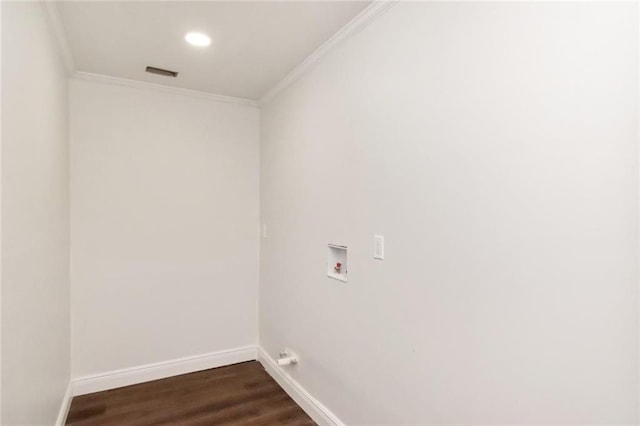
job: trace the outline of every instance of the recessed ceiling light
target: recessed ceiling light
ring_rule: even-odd
[[[185,39],[189,44],[200,47],[205,47],[210,45],[211,41],[210,37],[205,34],[198,32],[190,32],[185,35]]]

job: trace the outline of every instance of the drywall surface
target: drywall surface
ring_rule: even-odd
[[[298,354],[301,362],[290,374],[346,424],[636,424],[638,420],[638,227],[637,104],[638,54],[636,5],[631,3],[504,3],[406,3],[399,3],[320,61],[315,68],[263,107],[261,119],[261,212],[269,237],[261,240],[260,343],[272,356],[286,346]],[[327,243],[349,246],[349,280],[346,284],[326,277]],[[373,234],[385,235],[385,261],[373,260]]]
[[[71,195],[73,376],[77,377],[255,344],[257,339],[258,213],[259,112],[257,108],[147,90],[76,80],[71,81]]]
[[[69,240],[68,125],[68,93],[67,76],[49,28],[44,6],[38,2],[2,2],[2,172],[1,179],[2,207],[1,270],[2,294],[2,425],[50,425],[54,423],[69,381],[70,373]]]

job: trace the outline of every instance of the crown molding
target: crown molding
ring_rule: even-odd
[[[47,13],[47,17],[57,45],[60,54],[68,75],[72,75],[75,70],[75,64],[68,40],[59,11],[55,3],[55,0],[45,0],[43,3]]]
[[[355,17],[307,57],[288,74],[273,87],[260,99],[259,104],[262,105],[268,102],[272,99],[280,92],[298,79],[312,67],[324,56],[348,38],[358,33],[396,4],[400,0],[375,0]]]
[[[354,18],[320,46],[274,86],[258,101],[221,95],[202,91],[181,88],[84,72],[76,70],[74,60],[63,24],[55,0],[44,0],[44,4],[49,22],[65,67],[69,75],[75,79],[128,87],[147,89],[217,101],[257,107],[270,101],[281,91],[290,85],[299,78],[318,62],[321,58],[349,37],[359,32],[392,7],[398,0],[375,0]]]
[[[105,84],[134,88],[151,90],[166,93],[186,96],[218,102],[222,102],[254,107],[259,107],[258,102],[249,99],[226,96],[212,93],[164,85],[114,77],[78,71],[77,71],[72,74],[72,79],[95,82]]]

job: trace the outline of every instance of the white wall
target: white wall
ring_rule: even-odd
[[[55,422],[70,376],[69,262],[68,120],[68,97],[66,72],[58,54],[43,5],[35,2],[2,2],[2,206],[1,271],[2,297],[2,425],[50,425]]]
[[[284,346],[298,352],[301,359],[292,376],[347,424],[562,424],[635,424],[638,420],[638,195],[637,98],[638,60],[636,4],[628,3],[406,3],[398,4],[324,58],[314,69],[263,108],[261,119],[261,213],[269,231],[261,246],[260,343],[273,357]],[[345,284],[326,277],[327,242],[349,245],[349,282]],[[373,235],[378,232],[386,237],[386,260],[372,259]]]
[[[258,108],[148,90],[74,80],[71,84],[71,159],[73,376],[77,377],[255,344],[257,337],[258,212],[259,112]]]

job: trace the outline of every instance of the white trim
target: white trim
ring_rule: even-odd
[[[74,61],[64,26],[63,26],[59,11],[55,3],[55,0],[45,0],[44,3],[48,18],[49,23],[55,39],[60,54],[65,67],[69,75],[73,74],[75,67]]]
[[[637,28],[638,57],[640,57],[640,5],[636,4],[637,10],[636,22]],[[636,129],[638,141],[637,142],[640,147],[640,111],[638,111]],[[640,156],[636,160],[637,174],[637,182],[640,182]],[[639,104],[640,104],[640,70],[639,68],[637,77],[638,91],[637,95]],[[636,378],[639,389],[640,387],[640,354],[638,354],[638,375]],[[636,214],[640,214],[640,193],[638,193],[636,203]],[[639,392],[637,403],[637,411],[639,418],[640,416],[640,393]],[[640,301],[638,307],[638,321],[640,324]],[[640,257],[638,260],[638,270],[640,273]],[[640,233],[635,237],[640,239]],[[640,226],[636,231],[640,232]],[[640,281],[636,285],[640,285]],[[640,151],[637,153],[640,155]],[[640,274],[636,277],[640,276]],[[640,418],[636,420],[640,420]]]
[[[194,90],[146,82],[90,73],[80,71],[76,71],[71,75],[74,79],[133,88],[153,90],[173,94],[183,95],[192,97],[220,102],[224,102],[238,104],[247,106],[258,107],[258,103],[253,100],[220,95],[208,92]]]
[[[344,426],[345,424],[333,413],[329,409],[316,399],[282,368],[278,366],[276,362],[262,347],[258,347],[258,360],[269,374],[302,409],[319,425],[324,426]]]
[[[2,404],[3,399],[2,396],[2,351],[2,340],[1,326],[0,329],[0,424],[2,424]],[[1,311],[2,311],[1,306],[2,306],[1,299],[3,282],[1,277],[3,276],[2,271],[2,249],[0,243],[0,318],[2,318]],[[2,85],[2,78],[0,78],[0,129],[2,129],[2,118],[5,114],[2,114],[2,103],[1,99],[3,99],[2,92],[3,90]],[[1,191],[2,185],[2,149],[0,149],[0,212],[2,202]],[[2,216],[0,213],[0,242],[2,239]],[[0,28],[2,23],[2,12],[3,8],[0,3]],[[0,54],[0,70],[3,70],[2,63],[2,54]],[[0,31],[0,46],[2,46],[2,35],[3,31]],[[2,133],[0,130],[0,148],[2,145]]]
[[[72,387],[71,383],[69,383],[62,401],[56,421],[55,426],[65,426],[71,403],[73,397],[72,392]]]
[[[342,42],[360,31],[388,10],[392,6],[399,0],[375,0],[361,12],[307,57],[272,88],[263,95],[259,102],[261,105],[268,102],[272,99],[281,91],[290,85],[304,74],[324,56]]]
[[[150,381],[204,370],[233,364],[248,361],[256,360],[256,346],[247,346],[234,349],[216,352],[145,365],[76,378],[72,380],[72,390],[74,396],[82,395]]]
[[[306,58],[257,101],[249,99],[226,96],[213,93],[127,79],[96,74],[80,71],[76,71],[75,64],[66,33],[55,0],[45,0],[44,2],[50,24],[66,69],[72,78],[122,86],[157,90],[167,93],[179,94],[222,102],[226,102],[258,107],[272,99],[278,93],[298,79],[325,55],[349,37],[359,32],[385,12],[399,0],[375,0],[347,24],[339,30]]]

